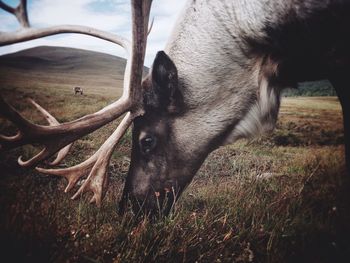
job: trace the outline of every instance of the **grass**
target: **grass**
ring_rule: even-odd
[[[38,262],[341,262],[350,256],[350,226],[349,192],[345,170],[341,110],[338,102],[334,97],[284,98],[277,127],[273,134],[250,142],[241,141],[233,145],[222,147],[211,154],[177,204],[174,211],[169,217],[151,222],[146,218],[136,221],[130,211],[123,216],[116,214],[116,202],[120,196],[129,161],[131,134],[127,134],[113,156],[110,167],[110,186],[100,209],[88,204],[88,195],[76,201],[70,200],[71,195],[62,193],[65,186],[64,179],[38,174],[34,171],[17,167],[16,158],[23,153],[28,158],[35,150],[32,146],[0,153],[0,235],[2,255],[11,258],[11,262],[33,261]],[[72,96],[72,90],[59,87],[38,87],[28,82],[25,88],[8,85],[1,90],[4,97],[19,109],[27,117],[36,122],[45,122],[24,99],[30,96],[37,100],[61,121],[67,121],[97,110],[111,102],[114,92],[99,94],[85,92],[85,96]],[[77,141],[65,165],[72,165],[85,159],[94,152],[114,129],[117,121]],[[12,133],[14,128],[7,121],[0,120],[0,130],[7,134]]]

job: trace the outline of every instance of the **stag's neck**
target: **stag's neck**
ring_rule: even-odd
[[[186,130],[200,129],[206,133],[203,137],[198,137],[196,143],[204,145],[207,141],[211,141],[213,136],[220,138],[215,145],[207,146],[214,148],[223,143],[233,130],[238,127],[238,123],[245,119],[250,110],[257,104],[259,89],[259,71],[256,67],[256,58],[247,56],[245,44],[241,36],[243,30],[250,34],[259,34],[259,21],[254,20],[249,24],[243,24],[238,27],[237,20],[244,20],[242,16],[252,16],[248,0],[244,10],[232,5],[242,3],[238,1],[204,1],[198,0],[189,2],[177,25],[167,46],[166,51],[174,62],[178,70],[180,86],[185,100],[185,104],[189,110],[189,114],[177,120],[179,132],[186,136]],[[246,137],[261,132],[263,125],[259,121],[260,116],[253,116],[257,121],[243,132],[237,133],[228,141],[231,142],[240,137]],[[191,143],[192,138],[187,138],[186,144]],[[279,108],[276,103],[270,106]],[[241,13],[237,13],[233,10],[241,10]]]
[[[237,86],[247,81],[256,83],[258,76],[256,70],[273,74],[279,66],[280,85],[289,86],[301,81],[318,79],[327,77],[327,70],[333,67],[333,61],[344,61],[342,54],[348,54],[348,47],[349,43],[345,43],[343,36],[349,34],[348,25],[350,21],[348,14],[350,3],[346,0],[327,0],[323,1],[305,0],[288,0],[284,1],[276,0],[189,0],[168,43],[166,50],[177,66],[187,105],[195,106],[202,101],[203,97],[210,96],[217,98],[217,94],[212,90],[219,91],[232,87],[234,81]],[[209,86],[211,91],[210,95],[206,94]]]
[[[233,76],[232,72],[238,72],[249,65],[247,59],[239,49],[229,28],[234,27],[230,14],[225,6],[225,1],[194,1],[189,1],[184,12],[181,16],[165,50],[174,62],[178,70],[179,76],[180,86],[184,95],[186,105],[191,109],[203,104],[205,98],[212,101],[218,100],[223,91],[229,87],[232,82],[233,78],[237,79],[238,75]]]
[[[229,98],[236,99],[238,94],[244,86],[244,93],[251,93],[252,101],[256,97],[260,67],[264,54],[252,54],[250,48],[249,39],[257,40],[266,38],[266,34],[263,29],[267,20],[272,23],[277,23],[281,16],[288,12],[290,8],[280,1],[244,0],[229,1],[221,0],[206,1],[202,0],[188,1],[188,2],[166,47],[166,51],[172,59],[177,67],[179,74],[180,82],[186,105],[192,109],[202,105],[207,105],[211,107],[216,103],[220,104]],[[266,8],[266,2],[275,2],[273,9]],[[231,105],[235,102],[230,100]],[[227,111],[232,110],[227,107]]]
[[[320,66],[319,60],[324,54],[316,53],[314,47],[318,47],[317,51],[326,51],[331,48],[327,39],[332,32],[330,31],[323,34],[319,24],[324,20],[322,10],[332,3],[341,3],[342,0],[327,1],[295,0],[286,1],[270,0],[214,0],[210,1],[200,0],[190,0],[187,5],[184,12],[180,18],[169,42],[166,47],[166,51],[177,66],[180,84],[189,113],[176,121],[175,128],[180,137],[186,137],[186,130],[199,128],[198,133],[205,133],[194,140],[189,137],[182,140],[186,144],[197,143],[204,146],[207,141],[215,141],[215,145],[209,146],[213,149],[222,143],[221,139],[230,142],[242,137],[249,137],[272,128],[278,115],[280,89],[286,86],[295,85],[303,74],[310,76],[314,74],[317,79]],[[283,66],[285,72],[278,71],[281,82],[275,80],[272,85],[270,81],[275,72],[278,64]],[[331,17],[326,18],[332,23],[338,22]],[[284,75],[286,72],[295,72],[295,75]],[[328,28],[333,31],[337,26],[333,25]],[[311,31],[318,34],[308,36]],[[314,14],[321,17],[307,17]],[[342,30],[348,30],[346,26],[342,26]],[[215,135],[219,140],[212,140]],[[300,39],[301,34],[304,38]]]

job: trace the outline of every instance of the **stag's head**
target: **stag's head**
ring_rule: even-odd
[[[120,203],[121,210],[124,210],[126,203],[128,199],[132,202],[134,210],[138,211],[141,209],[149,213],[159,212],[168,213],[179,195],[186,186],[191,180],[198,166],[198,157],[191,160],[187,154],[179,147],[173,125],[185,112],[185,108],[182,95],[179,86],[178,75],[176,67],[172,61],[165,52],[159,51],[155,59],[151,71],[142,83],[144,114],[136,118],[133,123],[131,164],[127,178],[122,199]]]
[[[120,211],[124,211],[129,199],[135,212],[155,213],[167,214],[171,209],[180,195],[189,183],[209,153],[221,145],[233,142],[240,138],[252,137],[256,135],[273,129],[277,117],[279,105],[279,94],[270,88],[263,77],[260,84],[260,96],[257,96],[257,85],[254,78],[243,76],[247,81],[238,83],[246,85],[246,89],[231,89],[227,99],[221,94],[199,102],[194,107],[183,95],[184,90],[188,95],[188,80],[184,78],[183,71],[178,75],[177,67],[169,56],[161,50],[156,57],[149,75],[142,81],[142,102],[143,114],[134,119],[132,137],[132,149],[131,162],[120,206]]]

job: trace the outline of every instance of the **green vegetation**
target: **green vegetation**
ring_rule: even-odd
[[[16,160],[19,155],[30,156],[38,149],[29,146],[7,152],[0,152],[0,250],[3,258],[11,258],[10,262],[276,262],[347,262],[350,256],[350,195],[349,186],[345,172],[342,121],[340,105],[335,97],[314,97],[310,98],[284,98],[275,132],[262,138],[251,141],[241,141],[233,145],[222,147],[211,154],[177,204],[174,211],[169,217],[151,222],[146,218],[135,220],[131,211],[122,216],[115,213],[130,159],[130,130],[116,150],[110,165],[110,185],[101,208],[89,205],[89,193],[74,201],[70,199],[73,193],[64,194],[65,180],[57,177],[41,175],[33,170],[18,167]],[[106,88],[100,94],[98,86],[87,90],[83,96],[74,96],[69,86],[49,84],[43,85],[46,79],[43,74],[39,79],[26,81],[19,79],[8,82],[0,78],[2,95],[28,118],[39,123],[45,123],[43,119],[25,99],[30,96],[40,103],[62,121],[70,120],[99,109],[115,99],[115,90]],[[76,142],[63,167],[76,164],[91,155],[116,127],[117,121]],[[9,122],[0,118],[0,133],[13,134],[15,129]]]
[[[287,97],[304,96],[336,96],[336,93],[333,87],[329,81],[315,81],[311,82],[307,82],[299,83],[298,88],[296,89],[287,89],[283,91],[283,96]]]

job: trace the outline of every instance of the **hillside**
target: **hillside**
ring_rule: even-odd
[[[24,87],[37,88],[54,87],[71,91],[72,86],[81,86],[92,94],[101,94],[105,95],[111,92],[116,95],[115,88],[117,88],[117,95],[120,95],[123,79],[124,70],[126,61],[122,58],[102,53],[78,49],[61,47],[41,46],[10,54],[0,56],[0,89],[12,89],[12,87]],[[314,82],[306,82],[298,84],[298,89],[285,89],[282,96],[335,96],[336,94],[331,84],[327,81],[316,81]]]
[[[80,86],[93,93],[99,93],[103,94],[107,91],[111,91],[115,92],[113,88],[118,88],[118,93],[120,93],[122,85],[124,70],[126,61],[122,58],[102,53],[71,48],[41,46],[10,54],[0,56],[0,77],[1,89],[8,89],[11,87],[34,87],[43,88],[47,87],[61,89],[70,89],[74,86]]]

